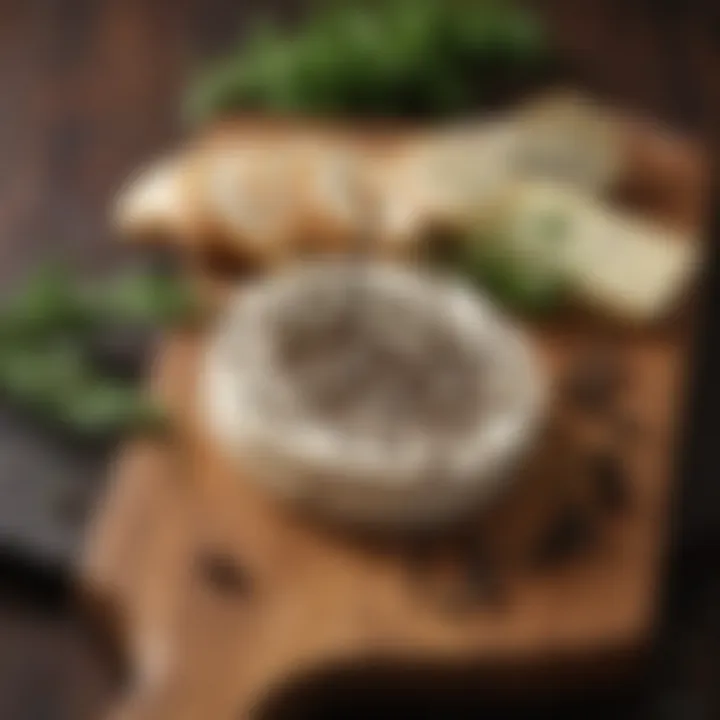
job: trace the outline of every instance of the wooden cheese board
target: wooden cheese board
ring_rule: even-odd
[[[85,593],[107,618],[127,658],[132,678],[112,717],[127,720],[225,720],[264,716],[300,682],[365,672],[378,681],[404,672],[416,688],[447,684],[476,686],[488,678],[516,685],[540,678],[563,682],[621,670],[638,657],[652,637],[667,533],[676,432],[681,417],[695,303],[692,298],[676,317],[651,330],[611,327],[580,316],[527,327],[551,378],[557,400],[543,437],[508,491],[485,512],[451,532],[423,538],[368,538],[331,528],[281,504],[244,480],[207,436],[197,418],[195,385],[203,346],[202,333],[168,336],[156,358],[151,387],[170,409],[176,430],[170,439],[129,441],[115,462],[109,487],[87,540],[81,578]],[[701,224],[703,173],[697,151],[657,130],[639,131],[632,202],[666,221],[695,230]],[[625,378],[614,409],[598,422],[577,409],[564,390],[580,357],[609,352]],[[583,551],[558,563],[541,558],[544,533],[565,501],[588,511],[582,528],[592,527]],[[594,463],[609,450],[622,453],[623,500],[605,508],[592,481]],[[468,580],[479,566],[481,578],[470,594]]]

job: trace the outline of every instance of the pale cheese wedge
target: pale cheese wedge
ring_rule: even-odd
[[[554,263],[563,274],[571,293],[577,301],[612,316],[635,322],[653,321],[670,310],[692,277],[698,262],[698,244],[695,238],[646,219],[634,216],[576,192],[558,186],[530,183],[515,187],[494,210],[487,222],[490,228],[505,242],[514,243],[518,246],[548,243],[541,251],[551,254]],[[543,236],[549,218],[562,222],[562,235],[549,239]]]
[[[525,104],[511,119],[516,128],[516,142],[513,152],[513,167],[517,177],[527,180],[551,180],[591,195],[602,195],[617,182],[624,172],[626,162],[625,133],[618,117],[591,99],[571,90],[546,94]]]

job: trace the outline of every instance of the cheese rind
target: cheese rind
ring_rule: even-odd
[[[362,270],[363,292],[371,297],[362,320],[378,339],[403,341],[402,356],[415,355],[417,362],[389,363],[390,375],[380,374],[381,386],[366,381],[347,414],[317,412],[307,391],[317,383],[305,373],[292,372],[278,354],[278,342],[288,327],[298,327],[297,313],[311,312],[314,318],[337,303],[339,313],[347,312],[348,281],[358,281],[357,269],[337,262],[304,265],[272,276],[255,285],[237,290],[209,343],[202,372],[200,401],[210,433],[250,478],[279,495],[308,506],[336,520],[385,527],[427,526],[451,521],[492,495],[517,457],[532,440],[543,415],[546,397],[545,378],[532,346],[520,330],[503,319],[488,300],[454,280],[421,274],[385,263],[368,265]],[[480,382],[482,399],[472,401],[468,416],[450,432],[421,415],[396,415],[384,392],[407,388],[403,382],[422,368],[434,378],[441,372],[416,354],[427,345],[422,341],[424,321],[438,322],[462,349],[470,376],[462,380],[464,397]],[[342,345],[332,341],[323,351],[328,361],[321,368],[349,370]],[[373,398],[380,403],[370,415],[373,420],[371,428],[361,422],[362,405]],[[389,326],[386,320],[399,313],[403,321]],[[424,387],[435,384],[426,378]],[[450,380],[464,376],[457,372]]]

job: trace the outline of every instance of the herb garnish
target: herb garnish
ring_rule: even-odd
[[[492,95],[499,85],[511,85],[530,79],[548,65],[550,56],[543,30],[535,15],[507,0],[386,0],[362,3],[343,1],[322,3],[295,32],[284,31],[270,22],[257,27],[240,47],[199,74],[191,85],[184,108],[190,121],[204,121],[217,115],[243,109],[300,114],[399,117],[438,117],[472,109]]]
[[[84,437],[107,437],[126,431],[156,427],[162,423],[162,413],[132,380],[105,374],[93,361],[93,343],[98,333],[134,326],[156,326],[183,322],[194,315],[198,307],[187,287],[176,279],[148,273],[132,273],[93,285],[81,284],[65,268],[47,264],[27,279],[21,288],[0,307],[0,393],[11,402],[50,424]]]

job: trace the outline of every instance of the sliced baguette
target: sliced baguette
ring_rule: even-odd
[[[378,253],[401,257],[414,253],[428,231],[439,225],[462,229],[470,225],[506,186],[529,173],[547,175],[593,191],[610,183],[609,159],[613,146],[599,112],[564,100],[526,109],[507,117],[471,121],[427,132],[354,130],[296,122],[240,120],[212,129],[184,149],[134,179],[119,197],[115,213],[118,225],[128,237],[142,240],[162,235],[196,247],[219,241],[232,251],[255,258],[260,264],[271,264],[308,252],[347,252],[363,234],[374,233]],[[568,126],[601,143],[576,142]],[[566,177],[568,154],[575,156],[578,173]],[[364,202],[358,202],[350,187],[364,186]],[[374,205],[374,213],[368,213],[368,197]]]

